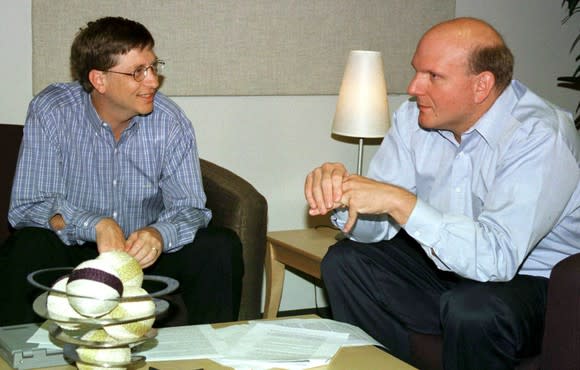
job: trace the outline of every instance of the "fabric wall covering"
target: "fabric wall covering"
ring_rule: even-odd
[[[33,59],[33,93],[37,93],[49,83],[70,80],[69,61],[70,46],[77,31],[89,21],[104,16],[122,16],[142,22],[155,36],[157,55],[168,62],[162,92],[172,96],[279,95],[333,95],[338,93],[349,50],[376,50],[382,52],[389,93],[404,93],[413,71],[410,62],[416,43],[424,31],[441,20],[452,18],[455,12],[455,0],[105,0],[32,0]]]

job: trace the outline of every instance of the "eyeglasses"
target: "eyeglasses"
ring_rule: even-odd
[[[141,66],[135,69],[132,73],[115,71],[110,70],[104,71],[107,72],[125,75],[133,77],[135,81],[140,82],[144,80],[148,75],[150,69],[156,77],[157,76],[162,73],[166,63],[162,60],[156,60],[154,63],[148,66]]]

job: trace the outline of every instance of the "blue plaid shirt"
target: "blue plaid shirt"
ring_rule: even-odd
[[[153,113],[135,117],[117,142],[109,125],[100,119],[91,102],[90,95],[84,91],[78,83],[52,84],[34,98],[29,107],[12,193],[8,220],[16,229],[28,226],[50,228],[49,221],[55,214],[61,214],[67,227],[57,233],[65,244],[79,244],[96,239],[95,225],[106,216],[116,220],[124,232],[126,237],[135,230],[148,226],[156,228],[162,234],[165,252],[175,251],[193,240],[198,229],[206,227],[211,218],[211,211],[205,208],[206,197],[203,188],[194,131],[190,121],[176,104],[160,93],[156,94]]]

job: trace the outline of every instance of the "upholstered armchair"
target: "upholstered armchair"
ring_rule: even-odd
[[[217,226],[225,226],[235,231],[241,239],[243,245],[244,273],[239,319],[244,320],[261,318],[260,306],[265,252],[267,221],[267,203],[264,197],[247,181],[228,170],[206,160],[201,160],[201,167],[204,186],[207,197],[207,205],[213,212],[212,223]],[[22,135],[23,126],[18,125],[0,124],[0,150],[1,156],[0,167],[1,171],[0,186],[0,241],[4,241],[12,231],[7,220],[7,216],[12,182]],[[168,323],[173,325],[182,324],[184,316],[182,311],[178,309],[174,318],[168,318]]]
[[[558,263],[552,271],[548,288],[548,298],[545,327],[541,354],[536,356],[522,359],[516,370],[580,370],[580,252],[567,258]],[[413,363],[412,364],[422,370],[434,370],[443,369],[442,358],[442,336],[427,335],[410,332],[411,347]]]

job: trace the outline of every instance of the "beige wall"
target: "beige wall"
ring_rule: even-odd
[[[310,223],[302,194],[302,184],[305,173],[314,166],[325,160],[344,161],[354,172],[356,165],[357,147],[355,143],[340,142],[330,137],[330,127],[337,96],[272,96],[268,97],[219,97],[175,98],[193,122],[198,136],[201,156],[227,167],[247,178],[265,195],[269,202],[269,230],[301,228]],[[560,1],[530,0],[456,0],[456,14],[481,17],[495,25],[502,31],[516,58],[516,76],[547,98],[571,111],[576,108],[578,93],[556,87],[556,77],[574,71],[574,62],[568,51],[577,31],[571,24],[561,26],[560,21],[565,12],[559,8]],[[30,0],[0,0],[0,69],[1,73],[0,96],[0,122],[20,123],[24,121],[28,103],[31,98],[31,45]],[[318,303],[322,302],[320,291],[301,278],[291,275],[286,280],[281,309],[288,310],[315,306],[314,292],[318,291]],[[366,146],[364,167],[375,150],[377,146]],[[391,108],[396,108],[405,97],[390,97]]]

